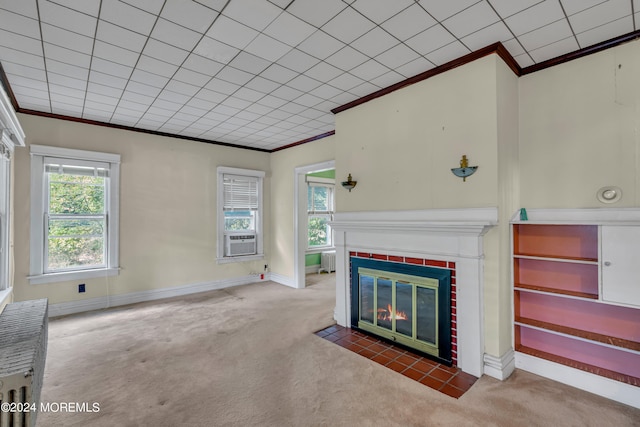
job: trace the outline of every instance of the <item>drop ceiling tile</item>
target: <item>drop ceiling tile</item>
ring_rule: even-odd
[[[151,104],[153,100],[143,104],[125,99],[124,93],[118,104],[117,108],[118,112],[124,109],[137,112],[140,117],[144,113]]]
[[[204,57],[194,53],[191,53],[182,65],[183,68],[209,76],[214,76],[218,72],[225,66],[221,63]]]
[[[472,51],[478,50],[484,47],[499,41],[503,43],[513,39],[513,35],[502,21],[499,21],[492,25],[470,34],[460,40]]]
[[[168,82],[170,78],[162,76],[144,70],[140,68],[136,68],[131,75],[130,78],[132,82],[140,83],[149,86],[159,89],[162,89]],[[149,92],[140,92],[146,94]]]
[[[89,37],[94,37],[97,22],[96,18],[59,5],[50,1],[39,1],[39,14],[42,22],[65,29],[72,32]]]
[[[523,54],[525,54],[525,52],[522,46],[517,39],[513,38],[502,43],[505,47],[514,58]]]
[[[278,83],[285,83],[293,78],[299,74],[296,72],[277,64],[271,64],[271,66],[259,74],[264,78]]]
[[[178,111],[182,105],[182,104],[164,99],[157,98],[149,109],[147,114],[164,115],[168,118],[170,117]]]
[[[138,82],[131,80],[128,84],[123,98],[138,102],[145,103],[156,98],[161,91],[162,88],[157,87],[146,84],[147,83]]]
[[[276,109],[287,103],[287,100],[282,99],[272,95],[268,95],[257,101],[258,104]],[[272,112],[274,111],[276,110],[272,110]]]
[[[433,16],[436,20],[442,21],[467,8],[478,2],[480,0],[460,0],[452,1],[430,0],[419,0],[419,4]]]
[[[221,14],[216,20],[213,25],[206,34],[209,37],[239,49],[244,49],[259,33],[258,31],[231,19]]]
[[[91,63],[91,56],[51,44],[44,43],[44,50],[46,58],[69,64],[74,65],[88,69]]]
[[[50,103],[49,98],[43,99],[36,97],[25,96],[21,96],[19,104],[20,104],[20,108],[30,110],[47,112],[51,112]]]
[[[380,63],[386,66],[391,69],[401,66],[416,59],[420,57],[417,53],[408,47],[404,44],[399,44],[377,56],[375,59]]]
[[[447,45],[456,39],[441,25],[436,25],[409,39],[405,42],[406,44],[421,55],[425,55],[442,47]]]
[[[470,50],[463,45],[459,41],[455,41],[435,51],[434,51],[427,55],[426,54],[426,58],[433,63],[437,65],[441,65],[470,53]]]
[[[414,0],[396,0],[392,1],[384,0],[358,0],[351,4],[353,7],[369,19],[378,24],[380,24],[394,16],[414,3]]]
[[[267,94],[276,89],[281,85],[278,83],[260,76],[256,76],[249,82],[244,86],[250,89],[255,90],[264,94]]]
[[[36,1],[26,1],[4,0],[0,0],[0,8],[11,12],[35,19],[39,18],[36,5]]]
[[[164,4],[164,1],[152,0],[121,0],[121,1],[130,5],[138,8],[155,15],[159,14]]]
[[[170,78],[174,75],[178,68],[178,66],[171,64],[167,62],[161,61],[146,55],[141,55],[136,68],[137,69],[165,77]]]
[[[241,52],[228,64],[237,69],[256,75],[265,70],[271,63],[263,59],[254,55],[245,52]]]
[[[118,89],[103,85],[98,84],[96,83],[90,82],[84,87],[79,87],[79,89],[83,89],[86,87],[87,92],[94,93],[101,95],[107,96],[120,99],[123,93],[123,89]]]
[[[229,2],[223,12],[223,14],[233,19],[259,31],[263,30],[283,11],[275,5],[263,0],[243,0],[242,2],[234,1]]]
[[[380,88],[376,86],[369,82],[365,82],[349,91],[352,94],[357,96],[358,97],[363,97],[375,92],[379,90]]]
[[[21,51],[36,55],[42,55],[42,45],[41,41],[36,39],[0,29],[0,46],[11,48],[16,46],[20,46]]]
[[[247,101],[254,102],[260,99],[266,95],[261,92],[247,88],[248,87],[243,87],[234,93],[234,97]]]
[[[48,72],[48,82],[54,84],[80,90],[87,90],[87,82],[86,78],[84,79],[73,78],[68,76],[50,72]],[[46,82],[42,82],[44,85],[45,90],[46,88]],[[11,79],[12,84],[15,82]]]
[[[59,102],[75,103],[81,106],[87,94],[85,90],[74,89],[59,85],[55,84],[49,84],[50,97],[52,101],[55,100]],[[69,99],[67,100],[61,101],[64,99]]]
[[[151,37],[166,43],[177,47],[190,52],[200,41],[203,36],[199,33],[173,23],[161,18],[157,20],[157,21],[151,33]]]
[[[201,87],[205,85],[211,78],[210,76],[200,73],[184,68],[180,68],[173,77],[174,80],[196,86]]]
[[[2,65],[6,73],[14,75],[21,76],[35,80],[46,81],[47,76],[45,71],[43,69],[26,66],[9,62],[3,62]]]
[[[390,70],[388,68],[374,60],[370,60],[366,62],[355,68],[350,71],[350,74],[360,78],[365,81],[369,81],[386,73]]]
[[[572,15],[590,8],[600,4],[609,2],[609,0],[561,0],[562,5],[567,15]]]
[[[238,111],[242,110],[252,104],[250,103],[252,102],[238,98],[234,96],[231,96],[225,100],[224,105],[238,110]]]
[[[102,3],[100,14],[100,19],[121,27],[126,28],[143,35],[148,35],[153,28],[156,21],[156,16],[145,11],[139,9],[121,1],[106,1]]]
[[[254,113],[259,116],[262,116],[272,111],[272,108],[256,103],[254,103],[250,106],[248,107],[243,111]],[[258,118],[254,119],[258,121]]]
[[[489,5],[489,4],[483,1],[473,5],[444,21],[442,24],[458,38],[460,38],[487,27],[499,21],[499,17]]]
[[[363,80],[349,73],[344,73],[334,79],[329,83],[333,86],[344,91],[347,91],[363,83]]]
[[[47,59],[47,73],[54,73],[72,78],[86,81],[88,79],[89,71],[87,68],[72,65],[49,59]]]
[[[83,117],[88,114],[93,115],[95,120],[98,120],[106,122],[110,119],[111,114],[115,111],[115,106],[111,105],[104,104],[97,102],[89,100],[84,102],[83,109]]]
[[[19,51],[9,48],[0,45],[0,58],[3,62],[1,63],[10,62],[27,66],[43,69],[45,68],[44,61],[43,57],[39,55],[35,55]]]
[[[287,9],[287,11],[292,14],[318,28],[325,24],[334,17],[346,7],[346,4],[340,0],[325,0],[321,1],[313,0],[295,0]]]
[[[574,37],[570,37],[556,42],[542,47],[538,49],[529,52],[536,62],[540,62],[563,55],[569,52],[579,49],[579,47]]]
[[[40,40],[40,28],[39,23],[36,19],[32,19],[18,14],[6,11],[2,11],[0,14],[0,28],[9,31],[36,39]]]
[[[188,98],[192,97],[201,89],[197,86],[192,85],[174,80],[170,80],[166,85],[165,90],[175,92],[185,96]],[[189,99],[187,99],[183,102],[187,102]]]
[[[28,87],[17,85],[13,85],[12,89],[14,93],[18,98],[19,101],[23,97],[28,97],[39,98],[44,100],[49,99],[50,95],[48,92],[35,89]]]
[[[254,76],[253,74],[242,71],[229,66],[222,68],[222,70],[216,75],[216,79],[220,79],[237,85],[242,86],[251,80]]]
[[[226,95],[222,94],[206,89],[201,89],[199,93],[186,104],[187,106],[207,111],[211,109],[221,102],[226,99]],[[213,96],[207,96],[207,94],[213,94]]]
[[[365,34],[375,27],[375,24],[363,16],[352,8],[346,8],[339,14],[321,28],[327,33],[330,34],[343,42],[348,44]]]
[[[98,17],[100,9],[101,0],[50,0],[55,3],[94,17]]]
[[[565,17],[559,2],[547,0],[522,11],[506,19],[505,22],[512,32],[517,36],[534,30],[561,19],[564,19]]]
[[[277,89],[272,92],[271,95],[280,98],[284,100],[291,101],[304,94],[303,92],[285,85],[282,85]]]
[[[76,116],[80,116],[82,112],[82,107],[73,106],[65,103],[55,102],[52,101],[51,106],[52,104],[52,113],[63,116],[69,116],[71,117]]]
[[[88,101],[92,101],[97,102],[108,105],[117,106],[118,102],[119,102],[119,98],[118,98],[102,95],[95,93],[87,92],[86,96],[86,100]]]
[[[547,25],[541,28],[519,36],[519,40],[526,50],[530,51],[573,36],[571,29],[566,20],[560,20]]]
[[[303,92],[308,92],[314,89],[322,84],[322,83],[316,80],[305,75],[301,74],[287,83],[287,86],[294,88]]]
[[[190,0],[166,0],[160,16],[165,19],[182,26],[203,34],[206,32],[219,14],[217,11]]]
[[[42,23],[42,33],[44,38],[48,43],[69,49],[78,52],[90,55],[92,53],[93,45],[93,39],[82,35],[78,34],[47,24]]]
[[[274,62],[286,54],[291,48],[291,47],[283,43],[263,34],[259,34],[246,48],[246,51],[269,61]]]
[[[228,64],[241,50],[205,36],[202,38],[193,51],[196,54],[200,56],[217,62],[223,64]]]
[[[298,48],[304,52],[309,54],[319,59],[324,59],[333,54],[344,47],[345,44],[322,31],[316,31],[316,32],[299,45]]]
[[[633,26],[633,21],[630,15],[618,20],[599,26],[576,35],[581,48],[589,47],[602,41],[607,40],[634,31]]]
[[[189,54],[189,52],[156,40],[154,39],[149,39],[143,51],[143,54],[154,59],[178,66],[180,66],[185,60]]]
[[[346,46],[334,54],[325,59],[325,63],[326,62],[344,71],[348,71],[353,68],[361,64],[369,59],[367,56],[357,51],[350,46]]]
[[[291,49],[288,53],[278,60],[277,63],[285,67],[300,73],[304,72],[315,65],[320,62],[320,60],[297,49]]]
[[[311,94],[323,99],[331,99],[341,94],[342,91],[328,84],[324,84],[309,92]]]
[[[223,104],[219,104],[219,105],[215,107],[212,111],[216,112],[220,114],[225,115],[230,117],[236,114],[240,111],[240,109],[234,108],[228,106]]]
[[[490,2],[493,7],[500,16],[500,17],[505,18],[520,12],[528,8],[545,1],[546,0],[490,0]],[[582,1],[584,0],[577,0]]]
[[[602,3],[578,13],[571,15],[569,19],[572,28],[575,33],[581,33],[607,23],[615,21],[627,16],[631,16],[632,11],[630,2],[625,1],[615,0]],[[627,26],[624,31],[620,31],[619,35],[626,32]]]
[[[295,47],[317,30],[315,27],[303,21],[287,12],[283,12],[262,32],[290,46]]]
[[[12,86],[17,86],[28,87],[33,89],[37,91],[41,91],[46,92],[48,89],[48,85],[46,81],[33,79],[25,76],[12,74],[7,72],[6,74]]]
[[[93,49],[93,55],[103,59],[113,61],[120,64],[132,67],[135,65],[139,57],[139,53],[128,50],[115,45],[96,40]]]
[[[323,83],[327,83],[336,77],[342,74],[343,71],[325,62],[321,62],[309,70],[304,74],[315,79]]]
[[[413,4],[388,20],[381,24],[382,27],[401,41],[404,41],[411,37],[412,37],[437,23],[424,9],[417,4]]]
[[[374,57],[391,48],[400,42],[379,27],[376,27],[350,44],[351,46],[370,57]]]
[[[99,20],[96,36],[97,39],[123,48],[137,52],[141,52],[147,40],[147,37],[124,28],[112,24],[102,20]]]
[[[213,78],[204,88],[227,95],[230,95],[239,89],[242,86],[217,78]]]
[[[371,83],[381,88],[385,88],[402,81],[405,80],[405,77],[399,73],[395,71],[390,71],[372,80],[371,79]]]

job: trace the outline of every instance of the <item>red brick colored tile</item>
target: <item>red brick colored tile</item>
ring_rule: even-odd
[[[443,392],[451,397],[458,399],[460,397],[464,394],[464,391],[452,386],[449,384],[445,384],[439,391]]]
[[[477,378],[469,374],[463,372],[459,372],[459,373],[449,380],[448,384],[450,384],[462,390],[467,390],[476,382]]]
[[[388,261],[395,262],[404,262],[404,257],[396,256],[389,255],[388,257]]]
[[[448,267],[450,269],[455,269],[456,267],[456,263],[454,262],[448,262],[447,268]]]
[[[410,368],[408,368],[402,372],[402,375],[406,376],[416,381],[420,380],[425,374],[417,370]]]
[[[452,378],[452,373],[446,371],[441,369],[438,367],[430,372],[429,375],[430,376],[434,378],[436,378],[442,381],[442,382],[446,382]]]
[[[379,343],[377,343],[370,345],[368,348],[372,351],[376,352],[377,353],[381,353],[387,349],[388,349],[388,346],[383,345]]]
[[[388,256],[386,255],[378,254],[374,254],[373,253],[372,258],[378,260],[382,260],[386,261],[388,260]]]
[[[356,252],[352,251],[350,251],[349,254],[351,256],[356,256]]]
[[[444,382],[430,376],[425,377],[418,381],[427,386],[436,390],[439,390],[444,384]]]
[[[357,257],[369,258],[370,257],[370,253],[358,252],[357,253]]]
[[[390,361],[386,366],[391,369],[399,373],[403,371],[408,367],[396,361]]]
[[[457,315],[457,309],[456,307],[452,307],[451,310],[452,317],[453,315]]]
[[[455,277],[451,277],[451,282],[449,282],[453,285],[457,284],[456,278]]]
[[[443,268],[447,268],[447,262],[445,261],[427,260],[426,261],[426,265],[429,266],[439,267]]]
[[[419,258],[417,258],[405,257],[405,261],[406,263],[420,265],[424,265],[424,260]]]
[[[402,353],[394,349],[390,348],[382,352],[382,354],[393,359],[394,359],[400,356]]]
[[[370,360],[372,360],[382,365],[385,365],[392,361],[392,359],[386,356],[379,354],[377,355]]]
[[[457,350],[457,343],[452,343],[452,350],[458,351]]]
[[[410,366],[416,362],[418,358],[407,354],[404,354],[396,358],[396,362],[397,361],[404,364],[408,366]]]
[[[349,343],[344,345],[343,346],[343,347],[349,350],[357,353],[364,349],[360,346],[354,343]]]
[[[411,367],[415,369],[425,373],[426,374],[428,373],[435,368],[438,364],[435,362],[424,359],[425,360],[420,360],[415,363]]]
[[[377,353],[372,351],[367,348],[365,348],[360,351],[357,353],[369,359],[371,359],[377,355]]]

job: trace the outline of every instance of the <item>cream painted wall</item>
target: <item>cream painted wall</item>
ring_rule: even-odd
[[[336,176],[340,178],[350,173],[358,183],[353,192],[337,192],[336,204],[339,211],[395,210],[464,207],[484,207],[497,205],[496,85],[496,58],[491,55],[342,112],[336,115]],[[465,182],[453,175],[449,169],[458,167],[462,154],[467,154],[471,165],[479,165],[478,171]]]
[[[596,198],[597,189],[613,184],[623,190],[623,200],[612,206],[619,207],[639,206],[640,202],[640,80],[640,41],[635,41],[520,78],[520,139],[521,201],[523,206],[531,208],[562,208],[605,207]]]
[[[269,171],[270,154],[208,144],[28,115],[18,115],[27,136],[27,143],[121,154],[120,233],[120,275],[115,277],[82,280],[86,285],[86,294],[77,293],[77,281],[35,285],[30,285],[27,280],[29,265],[29,165],[30,159],[28,146],[15,152],[15,300],[21,300],[47,297],[52,304],[62,302],[241,277],[262,270],[263,264],[270,263],[269,250],[271,243],[270,220],[270,178],[265,177],[265,261],[246,262],[217,265],[216,260],[216,166],[226,166]]]
[[[322,139],[277,152],[271,154],[271,179],[272,215],[274,220],[272,224],[271,271],[293,279],[294,272],[294,173],[296,168],[332,160],[335,158],[335,136],[330,136]]]

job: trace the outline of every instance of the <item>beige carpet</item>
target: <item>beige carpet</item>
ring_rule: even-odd
[[[269,282],[150,303],[146,303],[55,319],[50,322],[49,346],[42,398],[43,402],[97,402],[100,410],[92,413],[39,413],[37,426],[414,426],[640,426],[640,411],[521,371],[503,382],[484,376],[459,400],[451,398],[316,336],[312,333],[331,324],[335,298],[334,275],[311,276],[314,284],[301,291]]]

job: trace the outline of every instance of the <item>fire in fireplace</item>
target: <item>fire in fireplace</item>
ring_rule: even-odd
[[[451,364],[451,300],[450,295],[451,277],[450,270],[351,257],[352,327],[418,350],[444,363]]]

